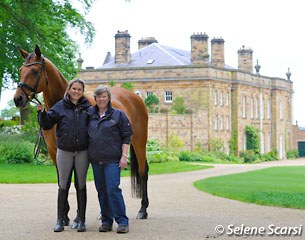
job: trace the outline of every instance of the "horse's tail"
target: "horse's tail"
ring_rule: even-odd
[[[138,160],[135,153],[133,145],[131,143],[130,148],[130,162],[131,180],[131,187],[132,197],[140,198],[142,197],[143,187],[142,181],[138,171],[139,167],[138,162]]]

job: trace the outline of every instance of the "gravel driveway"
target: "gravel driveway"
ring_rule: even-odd
[[[273,226],[284,232],[287,227],[292,227],[303,232],[303,226],[305,226],[305,211],[301,210],[260,206],[253,204],[248,204],[213,196],[195,189],[192,184],[194,181],[208,177],[248,171],[272,166],[305,165],[305,159],[297,159],[249,165],[215,165],[215,168],[185,173],[155,175],[149,176],[149,193],[150,205],[148,209],[148,219],[139,221],[135,218],[140,205],[140,200],[131,198],[130,187],[130,178],[122,178],[122,187],[127,207],[127,213],[130,219],[130,233],[121,236],[115,232],[116,226],[112,232],[98,233],[99,222],[96,218],[98,213],[98,205],[97,196],[93,182],[88,182],[87,232],[79,233],[67,227],[63,233],[54,233],[53,228],[56,221],[57,184],[26,184],[18,185],[0,184],[0,240],[52,240],[59,239],[70,240],[81,239],[92,240],[96,239],[111,240],[122,239],[143,240],[172,240],[180,240],[225,239],[242,239],[246,238],[257,239],[289,239],[293,237],[268,235],[268,227]],[[216,234],[214,228],[220,224],[227,230],[232,229],[233,225],[245,231],[243,227],[254,229],[263,228],[266,232],[256,236],[251,235],[240,237]],[[73,219],[76,209],[76,194],[73,186],[70,191],[69,197],[71,205],[70,218]],[[292,238],[305,239],[305,232]],[[218,227],[219,232],[222,227]]]

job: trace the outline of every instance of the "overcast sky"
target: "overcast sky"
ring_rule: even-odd
[[[243,45],[253,50],[254,66],[258,58],[261,68],[260,73],[265,76],[286,78],[286,73],[289,67],[292,74],[291,79],[294,85],[294,95],[293,124],[297,120],[300,126],[305,126],[305,113],[303,109],[305,92],[305,40],[304,31],[305,15],[301,0],[219,0],[215,1],[193,0],[132,0],[128,1],[122,0],[96,0],[86,20],[92,21],[96,29],[96,36],[91,46],[85,46],[80,40],[81,50],[81,55],[84,60],[83,67],[91,66],[96,67],[101,66],[108,51],[114,56],[114,35],[119,31],[128,30],[131,36],[131,52],[137,51],[137,41],[143,37],[155,37],[160,44],[190,51],[190,37],[193,33],[206,32],[210,39],[221,37],[225,40],[225,63],[237,69],[237,52]]]

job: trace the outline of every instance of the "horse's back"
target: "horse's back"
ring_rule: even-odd
[[[122,110],[126,113],[128,117],[131,122],[131,124],[139,124],[143,127],[147,128],[148,124],[148,114],[146,106],[144,102],[139,96],[132,92],[126,89],[119,87],[115,87],[111,88],[111,101],[113,106]]]

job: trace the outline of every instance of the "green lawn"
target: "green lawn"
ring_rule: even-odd
[[[0,164],[0,183],[56,183],[57,179],[56,168],[53,166],[31,165],[29,164]],[[190,171],[198,170],[203,169],[210,168],[213,166],[201,165],[197,165],[184,162],[167,162],[163,163],[157,163],[149,165],[149,175],[154,174],[170,173]],[[93,181],[93,175],[91,165],[88,171],[87,181]],[[130,170],[122,170],[122,176],[130,176]]]
[[[263,205],[305,209],[305,166],[290,166],[288,167],[275,167],[243,173],[209,178],[195,182],[194,185],[199,189],[214,195],[245,202],[253,203]]]

